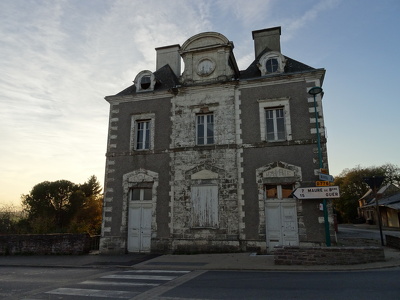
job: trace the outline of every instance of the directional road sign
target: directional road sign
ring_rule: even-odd
[[[323,199],[338,198],[340,197],[339,188],[338,186],[330,186],[328,187],[311,187],[297,188],[293,193],[294,196],[299,199]]]
[[[334,177],[331,175],[320,173],[319,174],[319,179],[323,181],[327,181],[332,182],[334,181]]]

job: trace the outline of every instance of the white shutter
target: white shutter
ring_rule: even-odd
[[[215,185],[203,185],[201,186],[192,186],[191,195],[192,193],[192,223],[193,227],[211,227],[215,228],[218,227],[218,187]]]

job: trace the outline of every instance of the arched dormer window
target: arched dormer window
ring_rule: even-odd
[[[261,72],[262,77],[263,76],[276,73],[283,73],[285,67],[286,61],[283,55],[280,53],[276,51],[272,51],[265,53],[259,60],[258,67]]]
[[[136,92],[154,91],[155,81],[156,83],[154,74],[151,71],[145,70],[139,73],[136,77],[134,81],[134,83],[136,87]]]

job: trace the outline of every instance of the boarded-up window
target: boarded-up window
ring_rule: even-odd
[[[293,198],[292,194],[293,190],[293,186],[292,184],[288,184],[286,185],[282,185],[282,198]]]
[[[266,189],[266,194],[267,198],[276,198],[278,197],[278,193],[277,186],[275,185],[268,185],[264,188]]]
[[[192,186],[191,192],[192,204],[192,223],[193,227],[211,227],[215,228],[218,227],[218,186],[214,185],[202,185],[200,186]]]

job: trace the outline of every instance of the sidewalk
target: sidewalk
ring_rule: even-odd
[[[26,256],[0,256],[0,266],[55,267],[84,267],[107,268],[112,267],[137,269],[188,270],[257,270],[280,271],[338,271],[361,270],[396,267],[400,265],[400,251],[386,247],[384,247],[386,261],[372,263],[352,265],[328,265],[306,266],[290,266],[275,265],[273,255],[257,255],[249,253],[205,254],[189,255],[164,255],[160,256],[136,254],[116,255],[115,256],[94,254],[74,256],[70,255]]]
[[[140,254],[110,255],[100,255],[97,253],[93,253],[86,255],[37,255],[25,256],[21,255],[9,256],[0,256],[0,266],[55,267],[75,267],[98,268],[108,268],[112,267],[136,269],[187,270],[257,270],[280,271],[342,271],[374,269],[396,267],[400,267],[400,250],[384,247],[385,257],[385,262],[380,262],[351,265],[320,265],[308,266],[286,265],[274,265],[274,255],[257,255],[250,253],[203,254],[187,255],[164,255]],[[379,241],[357,238],[358,235],[348,238],[344,233],[338,233],[338,243],[344,246],[379,246]],[[349,228],[353,227],[362,229],[377,230],[377,225],[359,224],[340,225]],[[399,231],[399,229],[395,229],[383,228],[387,230]]]

